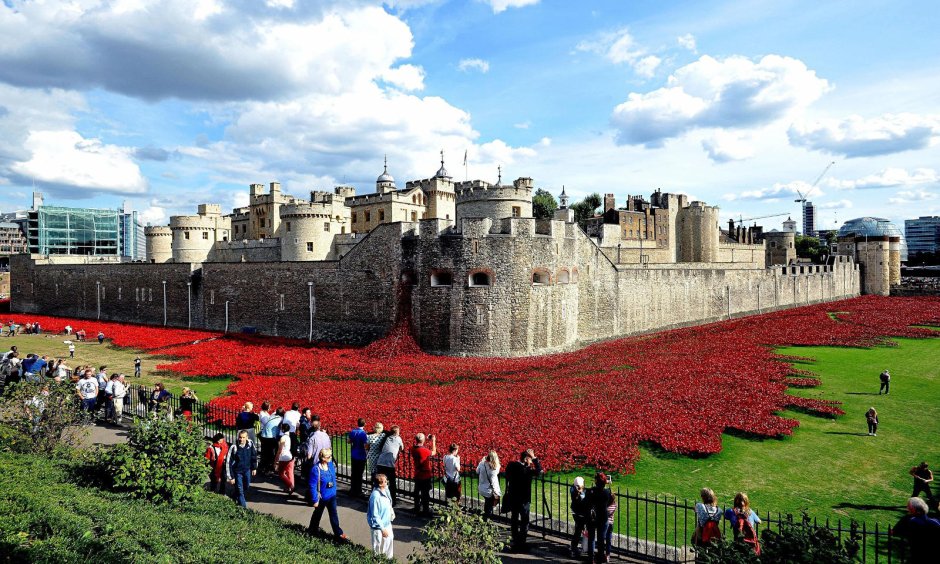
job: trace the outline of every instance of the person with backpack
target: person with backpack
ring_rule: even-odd
[[[879,396],[884,391],[885,395],[889,394],[890,386],[890,382],[891,378],[888,369],[885,369],[880,375],[880,383]]]
[[[875,407],[871,407],[866,413],[866,419],[868,426],[868,432],[869,436],[877,436],[877,431],[879,420],[877,411]]]
[[[315,535],[319,533],[319,526],[324,510],[328,510],[331,527],[335,540],[346,540],[347,538],[340,525],[337,509],[336,467],[332,459],[332,448],[324,448],[318,452],[318,463],[311,468],[309,479],[310,493],[314,509],[308,529],[308,534]]]
[[[712,542],[721,539],[721,534],[719,523],[722,517],[722,512],[717,506],[717,499],[712,489],[705,487],[700,492],[701,502],[695,505],[696,525],[692,539],[692,546],[705,547],[711,546]]]
[[[725,510],[725,519],[729,521],[735,540],[746,543],[751,546],[755,554],[759,556],[761,551],[759,540],[757,533],[757,526],[762,522],[756,512],[750,508],[749,499],[746,493],[740,492],[735,495],[732,507]]]
[[[216,433],[213,438],[213,442],[206,450],[205,457],[210,466],[210,474],[209,472],[210,486],[209,491],[225,495],[225,462],[229,448],[224,436],[222,433]]]
[[[226,459],[226,475],[229,485],[235,486],[236,490],[235,494],[238,503],[242,508],[247,508],[246,496],[250,486],[252,477],[256,475],[258,462],[257,451],[246,430],[238,431],[237,443],[229,448]]]

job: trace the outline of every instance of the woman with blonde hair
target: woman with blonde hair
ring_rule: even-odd
[[[710,546],[713,541],[721,538],[721,533],[718,524],[722,517],[722,512],[717,506],[717,499],[715,493],[711,489],[706,487],[701,489],[700,494],[701,502],[695,505],[696,525],[692,539],[692,544],[696,546]]]
[[[760,546],[757,531],[757,526],[762,522],[755,511],[751,510],[749,499],[745,492],[740,492],[735,495],[732,508],[728,508],[725,512],[725,518],[730,521],[735,540],[739,540],[751,545],[756,555],[760,555]]]
[[[484,520],[488,520],[492,513],[493,507],[498,505],[502,494],[499,482],[499,473],[501,468],[498,455],[495,450],[491,450],[478,464],[477,471],[479,476],[478,489],[479,493],[484,499],[484,507],[483,516]]]
[[[191,420],[192,414],[195,410],[195,406],[198,398],[192,388],[184,387],[179,401],[181,413],[187,421]]]
[[[879,421],[878,418],[878,414],[875,407],[871,407],[866,413],[866,418],[868,426],[868,436],[877,436],[877,429]]]
[[[243,430],[247,432],[250,440],[254,443],[256,442],[255,426],[260,420],[259,416],[253,412],[253,403],[249,401],[244,404],[241,411],[236,417],[236,428],[239,432]]]

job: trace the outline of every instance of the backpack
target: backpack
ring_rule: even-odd
[[[715,514],[710,514],[707,521],[696,529],[693,535],[692,544],[700,546],[709,546],[713,541],[721,539],[721,532],[719,526],[719,522],[721,518],[721,512],[716,509]]]
[[[744,542],[751,545],[756,555],[760,555],[760,547],[759,540],[753,527],[747,515],[742,512],[735,510],[736,523],[735,536]]]

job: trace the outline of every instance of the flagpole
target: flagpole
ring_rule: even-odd
[[[465,169],[465,182],[468,181],[468,167],[467,150],[465,149],[464,163]]]

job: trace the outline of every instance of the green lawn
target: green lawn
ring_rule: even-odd
[[[166,356],[153,356],[131,349],[125,349],[111,346],[109,340],[100,346],[96,340],[76,343],[75,359],[68,359],[68,346],[62,342],[67,338],[62,335],[42,334],[44,335],[20,335],[10,338],[5,336],[0,339],[0,350],[6,352],[11,345],[17,345],[21,359],[28,353],[47,355],[51,358],[65,358],[68,366],[74,368],[80,365],[108,366],[108,373],[121,372],[126,374],[130,383],[152,386],[155,382],[163,382],[171,393],[179,395],[184,386],[194,389],[199,399],[206,401],[223,394],[231,380],[224,378],[185,378],[180,375],[156,370],[156,365],[172,361]],[[142,360],[142,378],[134,378],[134,358],[139,355]]]
[[[801,421],[793,436],[782,439],[762,439],[724,435],[722,453],[697,459],[643,447],[635,475],[621,476],[615,482],[618,487],[697,500],[698,490],[705,485],[715,490],[721,503],[729,503],[737,491],[747,491],[755,509],[797,513],[804,509],[817,518],[852,518],[870,524],[894,524],[901,514],[912,489],[912,478],[907,474],[911,466],[926,459],[936,471],[940,465],[940,340],[899,339],[898,346],[869,349],[820,347],[783,348],[780,353],[815,358],[816,362],[798,365],[818,374],[823,384],[816,388],[791,390],[793,394],[841,401],[846,415],[831,419],[794,412],[781,413]],[[877,438],[868,436],[864,414],[871,405],[879,411],[880,425]],[[879,373],[889,367],[892,375],[891,395],[879,397]],[[732,406],[714,406],[726,410]]]

